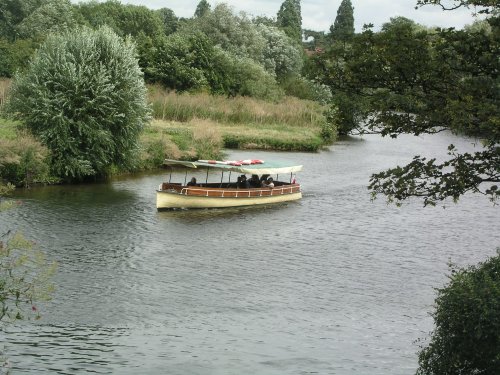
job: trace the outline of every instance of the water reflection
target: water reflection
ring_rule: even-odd
[[[285,210],[289,207],[301,203],[295,202],[285,202],[277,204],[241,207],[216,208],[214,209],[194,209],[190,210],[186,209],[170,210],[164,210],[157,213],[157,214],[160,219],[167,219],[182,220],[195,221],[209,219],[230,219],[240,215],[251,215],[254,219],[253,215],[263,215],[267,214],[269,210]]]

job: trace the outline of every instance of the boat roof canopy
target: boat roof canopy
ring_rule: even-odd
[[[302,165],[291,165],[290,163],[282,161],[266,161],[259,164],[241,165],[242,166],[237,165],[202,162],[203,161],[182,161],[167,159],[164,160],[164,165],[172,167],[180,167],[197,169],[198,168],[208,168],[218,170],[236,172],[247,174],[271,174],[290,173],[297,172],[302,170]]]

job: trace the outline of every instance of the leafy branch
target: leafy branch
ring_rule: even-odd
[[[470,6],[479,7],[486,8],[482,9],[477,13],[483,13],[488,14],[492,12],[491,8],[497,7],[497,0],[450,0],[446,1],[440,0],[418,0],[417,3],[416,9],[425,5],[437,5],[441,7],[445,11],[450,11],[458,9],[464,7],[469,8]]]
[[[491,146],[485,150],[472,153],[463,153],[459,154],[454,146],[450,144],[448,154],[453,157],[442,163],[436,163],[436,159],[427,160],[425,157],[415,156],[412,162],[402,167],[398,166],[394,168],[372,175],[368,187],[372,192],[372,196],[374,200],[379,193],[387,196],[388,201],[400,205],[403,200],[412,197],[419,197],[424,199],[424,206],[430,205],[434,206],[439,202],[451,197],[456,203],[462,195],[468,192],[480,193],[490,197],[492,202],[496,202],[500,197],[500,192],[497,185],[500,181],[500,148]]]

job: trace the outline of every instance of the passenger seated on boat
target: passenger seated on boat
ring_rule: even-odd
[[[274,188],[274,184],[272,176],[271,178],[270,176],[267,180],[262,182],[262,187],[273,188]]]
[[[187,186],[197,186],[197,181],[195,177],[192,177],[190,181],[190,182],[187,183]]]
[[[260,185],[262,186],[263,183],[268,179],[270,175],[268,174],[263,174],[260,179]]]
[[[261,187],[261,181],[259,180],[259,176],[255,174],[253,174],[250,179],[249,182],[251,188],[257,188]]]
[[[238,177],[238,184],[237,186],[238,188],[247,189],[251,186],[250,185],[245,175],[240,175],[242,176]]]

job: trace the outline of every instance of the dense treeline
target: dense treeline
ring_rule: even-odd
[[[120,37],[131,36],[137,46],[139,62],[148,83],[159,83],[178,92],[189,91],[202,91],[230,96],[241,95],[276,100],[284,96],[287,87],[298,87],[291,82],[297,82],[301,90],[294,89],[293,95],[301,95],[308,99],[318,99],[326,95],[328,91],[301,77],[304,55],[301,44],[300,1],[285,1],[277,16],[277,20],[260,18],[251,19],[245,14],[236,14],[224,3],[219,4],[212,10],[207,1],[201,1],[191,19],[178,18],[169,8],[151,10],[144,6],[123,4],[115,0],[104,2],[91,1],[74,5],[68,0],[7,0],[1,3],[0,22],[0,76],[12,77],[17,70],[26,68],[29,59],[50,33],[56,33],[85,26],[95,29],[107,25]]]

